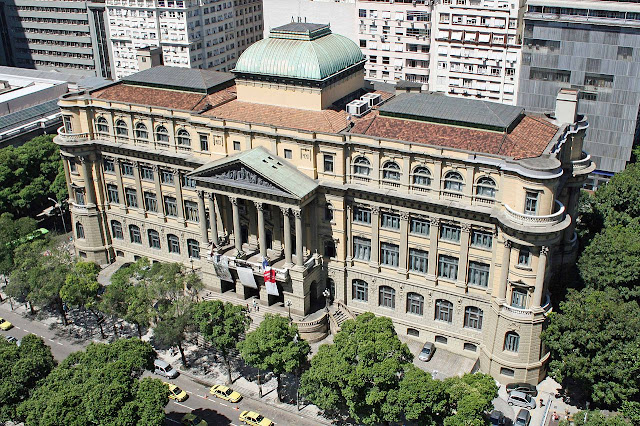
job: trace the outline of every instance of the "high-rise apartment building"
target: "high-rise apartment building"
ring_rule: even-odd
[[[103,1],[68,1],[56,2],[45,0],[0,0],[0,44],[0,56],[4,56],[5,65],[43,70],[56,70],[111,78],[111,61],[105,22],[105,7]]]
[[[601,180],[607,180],[611,174],[623,170],[630,157],[633,142],[637,141],[638,111],[640,100],[640,4],[632,2],[578,1],[564,1],[560,7],[557,2],[544,0],[530,0],[524,18],[524,40],[518,98],[518,104],[534,111],[550,110],[559,89],[569,87],[580,88],[583,94],[579,104],[579,112],[589,116],[590,127],[585,140],[585,146],[597,164],[597,169],[587,187],[596,187]]]
[[[516,100],[521,44],[519,14],[524,4],[524,0],[443,0],[434,6],[429,89],[457,96],[469,97],[515,105]]]
[[[427,0],[389,0],[385,1],[357,0],[356,5],[358,12],[358,42],[360,47],[367,58],[366,68],[366,75],[368,79],[388,82],[398,80],[407,80],[413,82],[422,83],[426,86],[429,80],[429,70],[431,23],[431,2]]]
[[[114,60],[115,77],[119,79],[148,67],[145,62],[154,60],[154,53],[149,54],[149,48],[158,47],[157,55],[161,55],[161,61],[164,65],[226,71],[232,69],[240,52],[254,42],[262,38],[262,0],[107,0],[108,23]]]

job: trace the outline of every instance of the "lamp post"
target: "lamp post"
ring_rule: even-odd
[[[61,208],[61,203],[54,199],[50,197],[47,199],[55,203],[54,208],[58,208],[60,212],[62,222],[64,231],[65,234],[66,232],[66,224],[65,224],[63,212]]]
[[[329,312],[329,302],[330,292],[328,288],[325,288],[325,289],[322,294],[325,298],[325,312]]]
[[[288,308],[288,317],[290,322],[292,322],[291,309],[292,302],[289,300],[287,300],[286,305]]]

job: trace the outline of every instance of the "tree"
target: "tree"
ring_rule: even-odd
[[[402,380],[400,381],[397,393],[391,394],[392,402],[396,402],[395,406],[398,411],[396,416],[400,417],[403,412],[406,419],[421,425],[434,424],[441,424],[443,420],[449,413],[448,395],[443,382],[438,380],[434,380],[431,375],[411,364],[407,364],[404,369]]]
[[[156,354],[150,344],[136,339],[121,339],[109,344],[91,344],[83,351],[72,354],[51,372],[29,398],[20,404],[17,411],[18,420],[24,420],[27,425],[36,424],[45,426],[101,424],[108,425],[163,425],[165,420],[164,407],[168,401],[168,389],[160,380],[148,378],[138,380],[143,372],[152,368]]]
[[[595,194],[595,210],[602,216],[605,226],[627,225],[637,220],[640,215],[640,164],[628,164],[625,170],[614,175],[608,183],[598,189]]]
[[[492,400],[498,396],[498,388],[493,378],[486,374],[476,373],[474,374],[466,374],[461,377],[454,377],[446,379],[443,384],[449,397],[449,411],[455,413],[444,420],[444,426],[464,426],[475,425],[479,426],[487,424],[483,415],[493,407]]]
[[[78,262],[74,264],[72,269],[67,275],[64,283],[60,290],[60,296],[64,303],[70,306],[74,306],[79,307],[88,311],[95,317],[100,328],[102,338],[105,338],[101,320],[102,316],[99,311],[99,291],[101,287],[97,280],[100,268],[96,263],[90,262]]]
[[[581,291],[570,290],[566,300],[560,304],[560,312],[550,314],[548,327],[541,336],[551,353],[550,375],[563,385],[574,382],[576,387],[584,390],[599,407],[619,407],[622,402],[636,400],[640,395],[640,320],[640,308],[636,301],[624,301],[615,288],[608,288],[601,290],[586,288]]]
[[[17,246],[16,241],[25,236],[31,233],[37,229],[37,222],[33,219],[27,217],[23,217],[16,220],[11,213],[5,212],[0,217],[0,273],[6,274],[10,273],[14,266],[14,253]]]
[[[230,354],[247,330],[251,321],[247,314],[247,310],[242,306],[229,303],[223,303],[219,301],[206,301],[198,303],[194,307],[194,321],[204,339],[213,345],[220,353],[223,359],[227,373],[227,383],[232,383],[230,359]]]
[[[184,351],[183,345],[186,339],[187,333],[191,327],[192,321],[190,313],[186,313],[176,317],[172,316],[168,316],[164,319],[160,319],[153,330],[154,339],[158,344],[170,347],[174,345],[178,347],[180,353],[183,366],[188,366]]]
[[[602,290],[608,287],[615,288],[626,300],[633,298],[640,301],[640,223],[625,225],[607,226],[593,238],[580,257],[578,264],[580,275],[586,284],[598,290]]]
[[[271,371],[276,375],[277,385],[277,399],[281,401],[281,375],[285,373],[296,373],[306,361],[310,350],[309,342],[299,338],[297,325],[293,324],[286,318],[279,315],[267,314],[256,330],[247,334],[245,340],[238,342],[237,346],[243,359],[249,364],[261,370]]]
[[[593,410],[594,411],[579,411],[573,415],[573,421],[571,424],[575,426],[631,426],[631,423],[620,415],[605,416],[602,412]],[[564,420],[560,422],[560,426],[569,426],[570,424],[568,420]]]
[[[0,377],[0,423],[16,419],[16,408],[23,401],[28,398],[41,381],[51,372],[55,365],[51,350],[40,337],[30,334],[22,339],[20,346],[0,339]]]
[[[33,216],[45,206],[51,204],[47,197],[52,197],[58,200],[62,200],[67,198],[66,182],[62,163],[57,145],[53,141],[53,135],[44,135],[35,138],[19,147],[7,147],[0,150],[0,213],[8,212],[18,217],[27,216]]]
[[[622,414],[628,419],[630,420],[632,424],[636,425],[640,425],[640,401],[623,401],[621,409]]]
[[[352,320],[346,321],[334,339],[334,343],[330,345],[322,345],[311,361],[311,367],[302,375],[300,392],[310,401],[323,410],[335,413],[346,413],[359,423],[374,424],[397,421],[398,415],[395,398],[391,398],[398,390],[403,371],[413,358],[406,344],[401,343],[396,334],[391,319],[384,317],[377,317],[370,313],[365,313]]]

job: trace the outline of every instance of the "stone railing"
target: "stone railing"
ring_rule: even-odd
[[[338,308],[346,313],[353,319],[355,319],[355,315],[350,310],[343,302],[335,300],[334,303]]]
[[[531,317],[533,316],[533,312],[531,310],[527,309],[522,309],[510,306],[506,304],[502,304],[502,309],[512,314],[519,316],[527,317]]]
[[[57,132],[59,137],[63,143],[70,143],[84,141],[86,141],[90,138],[88,133],[66,133],[63,125],[62,127],[58,128]]]
[[[581,170],[585,169],[590,167],[591,163],[592,163],[590,155],[583,151],[582,154],[582,158],[579,160],[572,161],[571,164],[574,171]]]
[[[549,215],[530,215],[518,212],[509,207],[507,204],[504,204],[507,218],[516,223],[529,226],[542,226],[553,225],[559,223],[564,219],[565,208],[560,202],[555,200],[556,212]]]
[[[303,322],[293,321],[298,327],[300,337],[312,343],[320,341],[327,337],[329,333],[329,314],[325,311],[320,318],[310,321]]]
[[[238,259],[234,257],[229,257],[229,267],[232,268],[243,267],[247,267],[251,268],[254,274],[260,275],[264,273],[261,262],[254,262],[241,259]],[[276,272],[276,280],[286,281],[288,274],[288,269],[284,268],[284,269],[273,268]]]
[[[551,301],[549,293],[545,294],[545,300],[543,306],[541,306],[541,309],[543,309],[545,317],[553,311],[553,307]]]

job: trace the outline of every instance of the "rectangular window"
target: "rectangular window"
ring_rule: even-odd
[[[526,193],[524,214],[528,214],[533,215],[537,214],[538,204],[538,200],[539,192],[527,191]]]
[[[507,351],[514,352],[518,352],[519,346],[519,335],[515,333],[511,332],[506,335],[505,339],[504,350]]]
[[[452,225],[446,224],[442,224],[440,230],[440,239],[442,240],[454,242],[460,242],[460,235],[461,231],[459,226]]]
[[[371,210],[369,209],[358,207],[354,207],[353,212],[353,222],[361,223],[366,224],[371,224]]]
[[[359,9],[359,17],[364,18],[368,17],[367,16],[367,11],[364,9]]]
[[[118,188],[116,185],[112,184],[107,184],[107,198],[110,203],[119,203],[119,199]]]
[[[458,268],[458,259],[454,257],[445,255],[440,255],[438,263],[438,275],[439,277],[451,280],[457,280]]]
[[[422,250],[411,248],[409,251],[409,270],[420,273],[425,274],[427,273],[428,265],[428,252]]]
[[[523,289],[519,288],[513,288],[512,293],[511,306],[521,309],[526,309],[527,303],[527,291]]]
[[[103,159],[103,164],[104,172],[107,173],[115,173],[115,167],[114,160],[110,159]]]
[[[370,260],[371,250],[371,240],[358,237],[354,237],[353,240],[354,248],[353,246],[354,251],[353,255],[355,259],[361,260],[368,261]]]
[[[199,134],[200,144],[201,151],[208,151],[209,149],[208,135],[204,134]]]
[[[154,180],[154,173],[153,168],[146,166],[141,166],[140,171],[141,169],[141,177],[143,180],[152,181]]]
[[[529,249],[525,247],[524,247],[519,250],[518,265],[528,267],[530,266],[531,258]]]
[[[381,225],[383,228],[392,229],[399,229],[400,227],[400,219],[398,215],[389,213],[382,213],[382,221]]]
[[[410,232],[413,234],[428,236],[430,229],[430,225],[428,221],[423,219],[411,219],[410,226]]]
[[[292,159],[292,150],[288,149],[284,149],[284,158],[287,159]]]
[[[129,188],[125,188],[125,197],[126,205],[129,207],[134,207],[134,208],[138,207],[137,194],[135,189]]]
[[[188,221],[197,222],[199,221],[198,210],[198,206],[196,202],[190,201],[186,201],[184,202],[185,208],[185,219]]]
[[[613,75],[591,74],[585,74],[584,83],[585,86],[590,86],[598,88],[613,88],[614,77]]]
[[[149,243],[150,247],[155,249],[159,249],[161,248],[159,234],[155,231],[150,231],[149,234]]]
[[[133,166],[131,163],[127,163],[123,162],[121,167],[122,175],[127,176],[134,176],[134,171]]]
[[[633,48],[631,47],[627,47],[619,46],[617,52],[617,59],[620,60],[631,60],[633,55]]]
[[[488,287],[490,265],[473,261],[469,261],[468,280],[468,284],[478,286],[484,287]]]
[[[492,248],[492,243],[493,233],[484,231],[473,230],[471,237],[471,245],[475,247],[490,249]]]
[[[563,82],[567,83],[570,82],[571,73],[570,71],[556,70],[538,68],[532,67],[530,70],[530,79],[533,80],[552,81]]]
[[[241,147],[240,146],[240,142],[238,141],[234,141],[233,144],[233,149],[236,151],[240,151]]]
[[[399,246],[393,244],[387,243],[381,243],[381,264],[387,266],[398,267],[399,261]]]
[[[165,195],[164,200],[165,208],[165,212],[167,216],[176,217],[177,215],[177,207],[176,198],[172,197],[166,197]]]
[[[334,156],[329,154],[324,154],[323,156],[324,172],[334,173]]]
[[[162,170],[161,173],[161,179],[162,183],[167,184],[173,184],[174,182],[174,176],[173,171],[169,170]]]
[[[112,237],[115,239],[124,240],[122,227],[120,223],[121,222],[114,221],[111,222],[112,233]]]
[[[195,179],[192,178],[185,175],[184,177],[183,175],[183,187],[188,188],[194,188],[196,187],[196,183]]]
[[[362,302],[368,302],[368,286],[366,282],[361,280],[355,279],[357,280],[353,280],[352,287],[352,296],[353,300],[356,300]]]
[[[140,229],[136,226],[130,226],[130,238],[132,243],[138,244],[142,244],[141,234],[140,233]]]
[[[146,211],[152,212],[156,212],[158,211],[156,194],[149,192],[144,192],[144,202]]]

